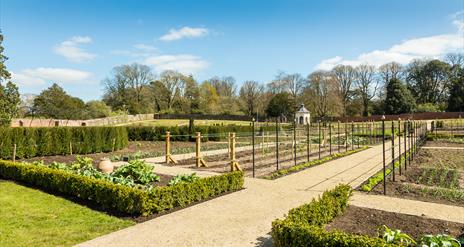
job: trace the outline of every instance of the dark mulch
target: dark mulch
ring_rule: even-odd
[[[426,234],[447,234],[459,238],[464,237],[464,224],[457,223],[423,217],[409,215],[389,212],[379,210],[364,208],[353,206],[349,206],[347,210],[343,215],[336,218],[330,224],[326,225],[326,230],[332,230],[336,229],[351,233],[367,235],[373,237],[377,237],[379,233],[378,229],[384,225],[385,225],[392,229],[398,229],[416,239],[417,239]]]

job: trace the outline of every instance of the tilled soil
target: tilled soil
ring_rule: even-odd
[[[460,143],[452,142],[444,140],[439,140],[435,141],[427,141],[425,145],[423,146],[428,147],[464,147],[464,143]]]
[[[191,158],[182,160],[178,160],[178,165],[184,167],[222,173],[223,172],[230,172],[230,161],[229,154],[225,153],[226,154],[214,155],[203,157],[209,167],[205,168],[195,168],[195,158]],[[267,150],[265,155],[263,155],[262,150],[257,148],[255,151],[255,176],[259,177],[267,175],[277,170],[275,147],[272,147]],[[245,151],[236,152],[236,159],[244,171],[246,176],[252,176],[253,170],[253,165],[252,150],[247,150]],[[292,147],[288,145],[288,146],[279,148],[279,169],[288,168],[295,164]],[[296,163],[299,164],[307,162],[308,158],[306,150],[298,149],[297,148]],[[317,145],[313,145],[308,160],[314,160],[319,158],[319,150]],[[321,148],[321,157],[327,156],[330,152],[329,147]],[[338,153],[338,146],[332,146],[332,154]],[[345,148],[341,147],[339,152],[345,152]]]
[[[326,230],[332,230],[336,229],[351,233],[366,235],[373,237],[379,236],[379,231],[378,229],[385,225],[392,229],[399,229],[403,232],[409,235],[416,240],[426,234],[446,234],[457,238],[464,237],[464,224],[457,223],[423,217],[390,212],[353,206],[349,206],[344,214],[336,218],[330,223],[326,225]]]

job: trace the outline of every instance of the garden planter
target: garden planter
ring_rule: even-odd
[[[113,172],[114,168],[114,166],[110,160],[106,158],[102,158],[98,165],[99,170],[100,170],[105,173],[109,173]]]

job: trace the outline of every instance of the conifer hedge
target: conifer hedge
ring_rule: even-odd
[[[6,127],[0,128],[0,159],[12,159],[14,145],[16,144],[16,158],[30,158],[40,156],[61,155],[73,153],[74,154],[83,154],[103,152],[109,152],[127,147],[128,143],[128,135],[125,127],[55,127],[49,128],[45,127],[35,128],[18,127],[14,128]]]

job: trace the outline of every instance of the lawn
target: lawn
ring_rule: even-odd
[[[0,180],[0,246],[4,247],[15,246],[70,246],[135,224],[131,221],[119,219],[74,203],[68,200],[10,182]]]

